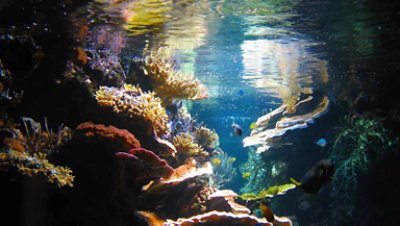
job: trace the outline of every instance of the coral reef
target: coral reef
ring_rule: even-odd
[[[164,160],[160,158],[155,154],[151,151],[147,150],[143,148],[134,148],[136,149],[131,149],[128,153],[124,152],[119,152],[114,155],[120,158],[129,160],[129,163],[136,164],[140,169],[136,172],[143,172],[135,178],[138,180],[142,180],[144,179],[149,181],[160,178],[167,178],[171,176],[174,172],[173,168]]]
[[[22,120],[25,130],[24,129],[25,135],[18,129],[14,127],[2,127],[1,130],[3,133],[10,134],[5,136],[2,141],[2,146],[0,154],[0,169],[5,170],[11,167],[16,167],[20,173],[29,176],[40,174],[44,175],[50,183],[56,183],[59,187],[68,186],[72,187],[74,178],[70,169],[66,167],[56,166],[48,161],[48,156],[53,154],[65,143],[71,138],[70,130],[66,127],[60,126],[58,132],[56,133],[48,129],[47,122],[45,119],[44,129],[41,124],[29,118],[23,118]]]
[[[175,66],[173,62],[172,55],[173,50],[170,48],[161,48],[156,51],[151,51],[145,59],[143,68],[145,74],[151,78],[153,84],[154,90],[157,94],[161,98],[168,103],[172,98],[196,100],[205,98],[208,96],[206,87],[202,84],[199,80],[195,79],[193,75],[184,74],[174,69]]]
[[[148,185],[144,186],[142,190],[152,193],[157,193],[161,191],[171,187],[176,186],[186,181],[190,181],[192,179],[202,176],[207,176],[212,174],[213,172],[211,165],[207,163],[199,168],[196,167],[196,163],[194,160],[190,162],[180,166],[176,168],[170,177],[165,179],[162,178],[158,180],[152,182]]]
[[[248,156],[247,161],[239,166],[239,169],[243,176],[246,173],[250,174],[247,179],[247,181],[245,185],[240,189],[240,192],[245,193],[259,193],[268,183],[268,178],[267,174],[266,163],[265,163],[260,155],[256,153],[256,149],[250,148],[248,152]]]
[[[116,143],[122,148],[121,151],[127,151],[133,148],[140,148],[141,146],[140,142],[135,138],[135,136],[124,129],[119,129],[113,126],[107,126],[100,124],[94,124],[91,122],[80,123],[76,129],[76,136],[82,136],[88,141],[92,140],[93,143],[99,140],[103,140],[105,142],[111,142]]]
[[[141,211],[137,211],[136,214],[146,220],[149,225],[185,225],[189,226],[196,225],[245,225],[249,226],[254,225],[271,226],[275,225],[288,226],[292,225],[291,221],[287,218],[282,217],[282,218],[277,217],[273,223],[269,222],[265,219],[260,219],[254,216],[246,214],[237,214],[226,212],[213,211],[198,215],[187,218],[180,218],[176,221],[170,220],[163,220],[159,218],[153,213]]]
[[[214,210],[221,211],[231,212],[235,214],[250,214],[251,212],[248,208],[235,202],[235,198],[239,196],[236,193],[231,190],[219,190],[209,195],[206,203],[207,207],[207,210],[210,211]]]
[[[177,150],[178,158],[183,162],[187,159],[191,157],[205,157],[209,155],[206,151],[196,143],[195,143],[193,138],[190,134],[186,133],[182,133],[174,137],[172,142],[176,149]]]
[[[219,138],[215,131],[213,131],[203,126],[200,127],[195,129],[194,134],[194,138],[195,140],[201,147],[209,152],[219,146]]]
[[[244,147],[251,146],[258,146],[257,152],[260,153],[264,152],[269,149],[291,144],[290,142],[286,142],[283,137],[288,131],[305,128],[310,124],[314,122],[314,120],[324,114],[328,111],[329,101],[328,97],[324,96],[320,98],[312,98],[308,97],[298,101],[292,101],[289,106],[288,103],[284,104],[280,107],[269,113],[259,118],[256,123],[256,128],[252,130],[251,135],[243,140]],[[305,109],[309,105],[311,100],[320,101],[313,103],[317,106],[312,106],[308,113],[304,114],[287,117],[283,115],[294,113],[297,108],[305,105]],[[271,123],[276,121],[274,128],[270,128]]]
[[[211,163],[213,163],[214,174],[212,175],[210,179],[210,183],[217,188],[222,188],[225,184],[230,182],[237,175],[237,171],[233,164],[236,160],[232,157],[229,157],[227,153],[226,153],[221,150],[219,150],[217,155],[213,156],[211,160]]]
[[[111,107],[115,112],[123,114],[135,119],[139,119],[146,122],[149,122],[158,136],[168,133],[169,130],[167,122],[168,122],[168,117],[165,110],[161,105],[161,100],[155,96],[155,92],[143,92],[139,86],[126,85],[119,89],[111,87],[107,87],[103,86],[96,92],[96,98],[100,106],[105,107]]]
[[[193,133],[198,126],[198,124],[194,118],[192,117],[184,106],[183,106],[179,108],[178,109],[176,113],[177,114],[172,115],[171,119],[169,123],[171,130],[170,136],[175,136],[181,133]]]
[[[0,170],[5,170],[9,167],[12,166],[16,167],[21,174],[26,175],[32,177],[33,175],[42,174],[47,178],[50,183],[54,183],[61,187],[68,186],[73,187],[74,176],[72,176],[72,172],[69,168],[60,166],[56,166],[48,161],[48,157],[46,153],[39,152],[35,153],[22,152],[18,150],[9,149],[0,152]]]

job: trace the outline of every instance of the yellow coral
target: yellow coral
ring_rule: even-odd
[[[155,92],[143,92],[139,86],[136,86],[125,84],[123,88],[117,89],[115,88],[102,86],[96,93],[96,98],[100,106],[105,107],[112,107],[115,112],[125,114],[131,117],[137,117],[149,122],[153,125],[155,132],[158,136],[169,132],[169,128],[167,124],[168,120],[168,117],[165,110],[161,105],[161,100],[155,96]]]
[[[20,173],[28,176],[32,176],[36,174],[42,174],[47,177],[48,181],[51,183],[56,183],[59,187],[68,186],[72,187],[73,185],[74,176],[72,176],[72,171],[68,168],[54,165],[48,161],[48,155],[53,153],[58,147],[66,142],[70,137],[70,132],[67,127],[61,128],[55,133],[48,129],[46,120],[42,129],[42,125],[29,118],[23,118],[23,123],[25,127],[25,135],[24,137],[19,129],[12,127],[6,128],[16,134],[16,138],[5,138],[8,148],[4,151],[0,153],[0,170],[6,170],[10,167],[16,167]]]
[[[164,101],[172,97],[174,98],[187,99],[193,100],[202,99],[207,97],[207,89],[199,80],[195,79],[193,75],[184,74],[174,69],[174,64],[172,60],[172,55],[174,51],[169,48],[161,48],[157,51],[151,51],[149,55],[146,57],[144,65],[144,73],[151,78],[155,91]]]
[[[5,152],[0,154],[0,168],[2,169],[6,168],[3,166],[16,166],[19,172],[26,175],[31,176],[35,174],[42,174],[47,177],[50,183],[56,183],[60,187],[67,186],[72,187],[74,178],[70,169],[66,167],[56,166],[49,162],[47,158],[47,154],[43,153],[35,153],[31,154],[26,152],[21,152],[10,149]]]
[[[205,127],[201,126],[201,127],[195,129],[194,135],[196,142],[202,147],[206,149],[213,149],[217,147],[219,138],[216,132],[209,129]]]
[[[173,144],[175,147],[177,151],[179,156],[186,158],[187,157],[193,157],[201,155],[203,156],[207,156],[209,154],[203,150],[198,144],[194,142],[193,138],[187,133],[181,133],[173,138]]]

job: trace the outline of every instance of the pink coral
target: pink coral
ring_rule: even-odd
[[[123,152],[119,152],[115,154],[118,157],[134,161],[131,163],[137,163],[137,166],[143,169],[140,176],[135,179],[152,179],[164,177],[168,177],[172,175],[174,171],[172,167],[165,161],[151,151],[147,150],[143,148],[130,149],[129,153]]]

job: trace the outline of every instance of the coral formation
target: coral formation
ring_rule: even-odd
[[[196,167],[196,163],[193,159],[193,161],[180,166],[180,167],[176,168],[170,177],[165,179],[164,178],[154,181],[147,185],[143,187],[143,190],[152,193],[158,193],[161,191],[171,187],[176,186],[184,182],[198,177],[211,175],[213,172],[211,165],[208,163],[198,168]]]
[[[68,140],[71,138],[70,131],[67,127],[60,126],[58,132],[56,133],[48,129],[47,122],[45,119],[44,129],[41,124],[29,118],[22,118],[26,134],[24,136],[19,129],[12,127],[8,128],[4,127],[0,131],[10,134],[2,140],[3,145],[0,155],[0,169],[6,170],[10,167],[16,167],[20,173],[30,176],[41,174],[45,176],[50,183],[56,183],[59,187],[66,186],[72,187],[74,178],[70,169],[66,167],[56,166],[48,161],[48,156],[55,153],[56,150]]]
[[[12,166],[16,167],[21,174],[29,176],[40,174],[44,175],[50,183],[54,183],[61,187],[67,186],[71,187],[73,186],[74,176],[72,176],[72,172],[69,168],[60,166],[56,166],[48,161],[47,153],[40,152],[36,153],[22,152],[18,150],[8,149],[7,150],[0,152],[0,170],[5,170],[9,167]]]
[[[123,114],[133,118],[142,120],[146,122],[149,122],[158,136],[168,133],[169,130],[167,122],[168,122],[168,116],[165,110],[161,105],[161,100],[155,96],[155,92],[143,92],[139,86],[126,85],[119,89],[111,87],[107,87],[103,86],[96,92],[96,98],[100,106],[105,107],[111,107],[115,112]]]
[[[243,193],[257,193],[264,189],[266,185],[268,182],[266,164],[260,155],[256,153],[256,149],[250,148],[248,152],[248,156],[247,161],[239,166],[239,169],[242,174],[248,173],[249,175],[245,184],[241,189],[240,191]]]
[[[211,160],[212,163],[214,162],[213,166],[214,172],[210,179],[210,183],[217,188],[220,188],[231,181],[237,174],[236,168],[233,165],[234,161],[232,157],[229,157],[227,153],[223,152],[222,150],[218,150],[218,154],[214,156]],[[215,164],[215,160],[217,160],[219,164]]]
[[[120,151],[127,151],[133,148],[140,148],[141,146],[140,142],[135,138],[135,136],[128,131],[124,129],[119,129],[113,126],[107,126],[100,124],[94,124],[91,122],[80,123],[76,129],[76,136],[83,136],[88,141],[92,140],[94,142],[101,140],[105,142],[110,142],[117,143],[117,145],[121,146],[122,150]]]
[[[194,138],[196,142],[197,143],[203,148],[208,151],[212,150],[218,147],[219,145],[219,138],[216,132],[209,129],[203,126],[200,127],[195,129],[194,134]]]
[[[129,163],[135,164],[142,169],[137,171],[142,173],[135,178],[141,180],[145,179],[148,181],[161,178],[167,178],[171,176],[174,172],[173,168],[164,160],[160,158],[155,154],[151,151],[147,150],[143,148],[134,148],[136,149],[131,149],[128,153],[124,152],[119,152],[114,155],[120,158],[129,160]]]
[[[198,123],[196,121],[189,113],[187,109],[183,106],[177,110],[177,112],[171,118],[170,122],[169,123],[171,130],[170,136],[175,136],[181,133],[193,133],[196,128],[198,127]]]
[[[326,113],[328,111],[329,101],[328,97],[324,96],[320,98],[315,107],[311,108],[310,112],[305,114],[288,117],[283,116],[286,114],[294,113],[297,108],[302,105],[307,105],[310,100],[315,100],[318,98],[309,98],[310,96],[298,102],[289,104],[285,104],[271,112],[259,118],[256,123],[256,128],[252,130],[251,135],[243,140],[244,147],[251,146],[258,146],[257,152],[261,153],[273,147],[280,147],[284,145],[290,145],[290,142],[286,142],[281,138],[289,131],[308,127],[308,124],[313,123],[315,119]],[[277,121],[274,128],[270,128],[270,123],[275,122],[276,119]]]
[[[273,223],[269,222],[265,219],[260,219],[254,216],[246,214],[236,214],[227,212],[213,211],[198,215],[187,218],[180,218],[176,221],[170,220],[162,220],[153,213],[146,212],[142,211],[138,211],[136,214],[146,220],[149,225],[184,225],[188,226],[197,225],[245,225],[249,226],[253,225],[268,226],[278,225],[285,226],[290,226],[292,225],[291,221],[287,218],[283,217],[281,218],[277,217]]]
[[[208,155],[208,153],[201,148],[198,144],[194,142],[193,138],[190,134],[186,133],[182,133],[174,137],[172,142],[175,147],[177,151],[178,157],[183,161],[191,157],[209,156]]]
[[[161,48],[156,51],[151,51],[145,59],[144,62],[144,73],[151,78],[153,84],[154,90],[157,94],[161,98],[168,103],[172,98],[196,100],[205,98],[208,96],[206,87],[202,84],[199,80],[195,79],[193,75],[184,74],[174,69],[175,66],[173,62],[172,55],[173,50],[170,48]]]

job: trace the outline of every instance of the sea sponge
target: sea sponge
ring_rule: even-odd
[[[96,98],[100,106],[105,107],[112,107],[115,112],[123,114],[133,118],[140,119],[151,123],[154,129],[155,133],[159,136],[165,134],[169,132],[168,121],[168,116],[165,109],[162,107],[160,99],[156,97],[154,92],[143,92],[139,86],[127,85],[126,83],[123,87],[118,89],[113,87],[109,87],[101,86],[99,90],[96,93]]]
[[[133,148],[140,148],[141,146],[140,142],[135,137],[135,136],[128,131],[124,129],[120,129],[113,126],[107,126],[100,124],[94,124],[91,122],[80,123],[76,129],[76,134],[83,136],[88,140],[96,140],[94,141],[101,140],[107,142],[112,142],[116,144],[121,146],[122,151],[127,151]]]

